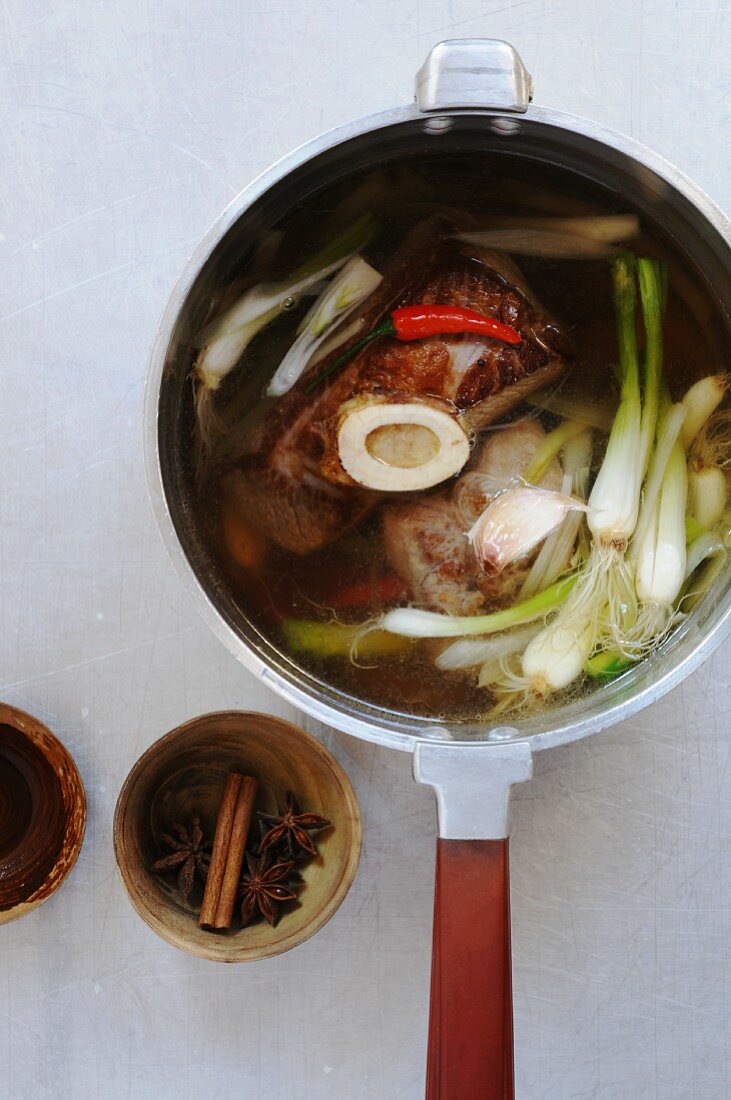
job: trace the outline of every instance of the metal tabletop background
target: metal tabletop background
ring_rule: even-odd
[[[728,97],[731,90],[731,8],[721,0],[622,0],[612,5],[593,0],[364,0],[350,4],[288,0],[5,0],[0,15],[0,433],[0,681],[2,698],[47,721],[75,755],[89,795],[89,834],[78,864],[62,891],[30,917],[0,929],[0,1092],[11,1100],[268,1097],[272,1100],[416,1100],[423,1095],[430,948],[435,817],[431,794],[411,783],[410,758],[316,728],[349,772],[361,801],[366,836],[359,877],[340,912],[318,936],[288,955],[260,964],[226,968],[188,957],[157,939],[130,908],[114,866],[110,829],[116,793],[134,760],[156,738],[190,715],[227,707],[267,710],[298,721],[298,716],[238,666],[193,612],[161,546],[147,501],[141,454],[141,406],[146,357],[160,311],[181,264],[220,208],[265,165],[323,128],[410,99],[413,75],[433,43],[447,37],[492,36],[514,42],[535,78],[537,102],[592,117],[652,145],[692,175],[721,205],[730,206]],[[519,1100],[721,1100],[729,1095],[731,904],[730,653],[726,646],[682,687],[640,717],[586,741],[538,756],[534,781],[516,791],[511,812],[517,1093]]]

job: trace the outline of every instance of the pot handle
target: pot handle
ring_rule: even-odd
[[[505,41],[494,39],[453,39],[438,43],[431,50],[416,77],[416,103],[421,112],[460,110],[493,110],[512,113],[526,113],[533,96],[533,82],[516,49]]]
[[[426,1100],[513,1100],[513,1045],[507,824],[507,805],[512,784],[528,779],[533,768],[529,743],[515,741],[501,744],[455,745],[421,742],[415,748],[414,769],[416,781],[432,786],[437,793],[440,835],[437,846]]]

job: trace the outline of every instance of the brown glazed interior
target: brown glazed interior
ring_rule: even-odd
[[[83,842],[86,818],[86,801],[83,785],[75,764],[62,744],[37,720],[19,710],[0,703],[0,924],[26,914],[47,899],[61,884],[75,862]]]
[[[201,716],[182,725],[152,745],[136,763],[119,793],[114,822],[115,853],[124,884],[136,911],[155,932],[174,946],[213,961],[240,962],[266,958],[291,949],[318,931],[341,905],[355,876],[360,857],[361,828],[358,804],[349,780],[336,760],[315,738],[287,722],[265,714],[228,711]],[[317,836],[319,856],[303,866],[304,884],[298,889],[298,899],[273,928],[263,921],[221,934],[199,929],[196,908],[185,904],[175,889],[149,871],[159,853],[155,838],[168,822],[186,820],[194,812],[200,815],[205,832],[211,837],[226,778],[232,769],[259,779],[258,810],[275,813],[290,789],[304,809],[325,815],[334,825]]]

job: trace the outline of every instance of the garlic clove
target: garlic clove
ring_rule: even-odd
[[[482,568],[489,574],[499,573],[508,565],[525,556],[552,531],[558,526],[569,512],[576,509],[586,511],[586,505],[570,496],[530,486],[521,486],[506,490],[493,499],[467,534]]]

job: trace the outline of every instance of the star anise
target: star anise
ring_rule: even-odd
[[[285,801],[285,808],[277,815],[259,814],[260,818],[270,826],[260,842],[260,850],[264,851],[282,842],[285,853],[290,858],[296,854],[298,848],[317,856],[317,847],[307,831],[323,829],[331,824],[329,820],[318,814],[310,812],[301,813],[292,793],[288,791]]]
[[[207,879],[211,844],[205,841],[201,826],[200,818],[196,815],[191,818],[187,827],[179,823],[171,823],[171,829],[175,836],[168,833],[160,833],[160,839],[172,852],[154,862],[151,868],[153,872],[162,873],[178,869],[177,884],[184,901],[189,902],[196,875],[203,881]]]
[[[246,926],[258,912],[263,915],[270,925],[274,926],[278,918],[278,905],[286,901],[295,899],[297,895],[288,887],[293,867],[293,862],[274,862],[268,851],[257,857],[247,851],[246,856],[247,869],[241,877],[242,904],[241,909],[241,924]]]

